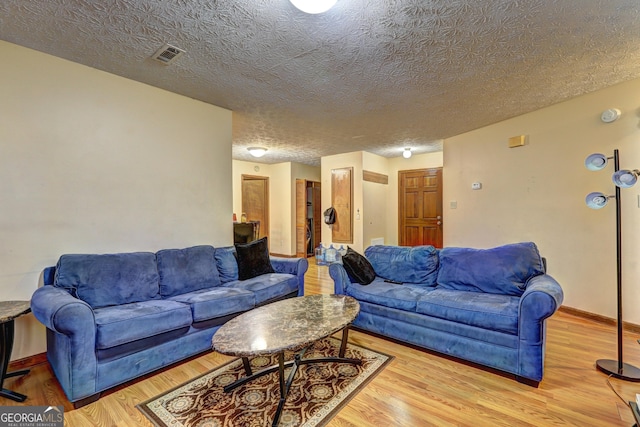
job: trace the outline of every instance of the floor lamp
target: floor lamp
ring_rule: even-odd
[[[598,369],[617,378],[629,381],[640,381],[640,369],[623,362],[623,328],[622,305],[622,263],[621,218],[620,189],[632,187],[640,174],[639,170],[619,170],[619,154],[616,148],[612,157],[607,157],[602,154],[596,153],[589,155],[585,161],[586,168],[593,171],[604,169],[610,159],[614,159],[614,166],[615,170],[612,179],[615,186],[615,195],[609,196],[599,192],[593,192],[586,196],[586,203],[589,208],[599,209],[605,206],[610,198],[614,198],[616,203],[617,283],[617,320],[618,360],[600,359],[595,362]]]

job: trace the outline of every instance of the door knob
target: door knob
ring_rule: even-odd
[[[439,220],[442,219],[442,218],[439,214],[436,218]]]
[[[442,221],[437,221],[437,225],[441,225],[442,223]]]

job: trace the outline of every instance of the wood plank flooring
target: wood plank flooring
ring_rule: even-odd
[[[333,418],[329,427],[366,426],[630,426],[634,424],[633,415],[625,402],[635,399],[635,393],[640,393],[640,383],[627,382],[611,378],[609,388],[606,375],[596,370],[595,359],[617,357],[615,327],[564,312],[558,312],[548,321],[545,378],[537,389],[519,383],[507,377],[454,360],[356,331],[350,332],[350,341],[396,356],[392,363]],[[96,426],[152,426],[134,406],[215,367],[230,359],[225,356],[210,352],[105,393],[99,401],[76,410],[66,399],[47,362],[36,365],[26,377],[6,380],[5,387],[29,395],[28,400],[21,404],[0,397],[0,405],[65,405],[65,425],[73,427]],[[332,293],[333,285],[326,267],[316,267],[310,257],[310,268],[306,276],[306,294]],[[640,367],[640,347],[635,334],[627,333],[625,337],[625,362]],[[615,394],[612,388],[622,395],[622,400]]]

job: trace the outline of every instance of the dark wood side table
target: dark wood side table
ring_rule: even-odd
[[[21,376],[29,373],[29,370],[23,370],[7,373],[7,369],[9,364],[14,342],[14,319],[31,311],[29,301],[2,301],[0,304],[0,352],[0,396],[19,402],[24,402],[28,396],[3,388],[4,380],[9,377]]]

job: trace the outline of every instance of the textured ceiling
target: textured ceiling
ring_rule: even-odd
[[[245,148],[257,145],[270,149],[260,162],[271,163],[290,161],[318,165],[321,156],[363,150],[389,157],[400,156],[402,147],[411,146],[416,154],[443,149],[440,140],[640,76],[640,2],[633,0],[339,0],[334,8],[321,15],[309,15],[295,9],[287,0],[1,0],[0,5],[0,39],[37,50],[233,110],[233,158],[252,161]],[[169,66],[153,61],[150,56],[166,42],[188,51]]]

